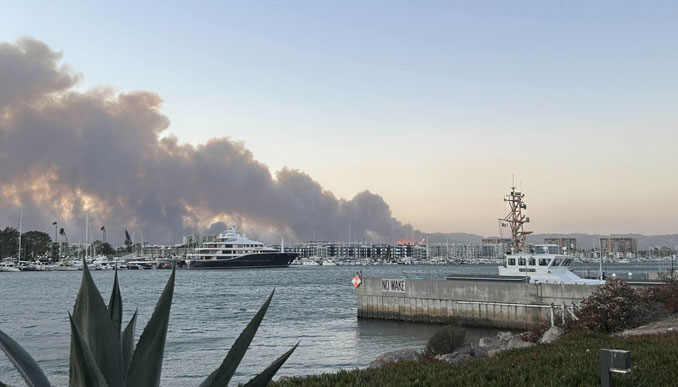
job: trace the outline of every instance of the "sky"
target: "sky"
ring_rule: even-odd
[[[10,43],[28,35],[62,54],[60,61],[81,77],[71,88],[86,93],[103,85],[124,93],[140,90],[156,93],[163,102],[159,109],[169,122],[159,135],[198,147],[222,136],[242,146],[273,175],[285,168],[302,172],[338,199],[349,199],[366,190],[382,197],[394,219],[425,232],[468,232],[491,236],[498,233],[497,219],[507,212],[502,199],[514,178],[525,194],[535,232],[561,232],[669,234],[677,232],[678,208],[678,119],[675,114],[678,97],[678,3],[660,1],[649,3],[624,1],[562,2],[482,1],[411,2],[407,1],[335,2],[1,2],[0,41]]]

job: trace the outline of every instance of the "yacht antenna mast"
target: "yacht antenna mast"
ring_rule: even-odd
[[[529,218],[522,213],[527,207],[523,201],[524,193],[517,191],[515,185],[511,187],[511,192],[504,197],[504,201],[508,203],[510,207],[510,211],[504,219],[499,219],[502,223],[502,225],[507,225],[511,228],[513,252],[517,253],[522,252],[525,246],[527,236],[533,232],[531,231],[525,231],[523,227],[524,223],[529,223]]]

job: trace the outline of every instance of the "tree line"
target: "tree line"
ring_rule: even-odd
[[[39,231],[29,231],[21,234],[21,259],[34,261],[42,257],[53,257],[58,256],[58,248],[51,238],[47,233]],[[19,231],[12,227],[7,227],[3,230],[0,230],[0,259],[7,257],[18,257]],[[109,256],[115,254],[115,250],[108,242],[94,241],[93,243],[97,251],[103,255]]]

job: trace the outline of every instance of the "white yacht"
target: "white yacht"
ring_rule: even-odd
[[[0,263],[0,272],[19,272],[20,270],[15,264],[13,259],[12,258],[8,258],[1,262]]]
[[[534,283],[581,284],[594,285],[603,284],[605,280],[595,279],[583,279],[571,271],[574,257],[566,254],[556,245],[536,245],[530,249],[526,249],[526,237],[533,232],[523,230],[524,223],[529,223],[529,218],[522,213],[527,207],[523,200],[525,194],[517,190],[513,186],[511,192],[503,199],[510,205],[510,212],[505,218],[499,219],[503,226],[510,227],[512,235],[512,243],[511,252],[506,254],[504,266],[499,266],[499,276],[529,277],[529,282]]]
[[[63,261],[54,263],[50,265],[50,270],[55,271],[76,271],[79,269],[72,263],[74,262],[70,261],[65,260]],[[82,267],[80,264],[80,268],[82,269]]]
[[[234,222],[230,228],[218,235],[214,241],[205,242],[192,253],[187,255],[186,263],[189,269],[220,269],[288,267],[297,257],[298,253],[288,253],[265,247],[263,243],[249,239],[243,234],[239,234]]]

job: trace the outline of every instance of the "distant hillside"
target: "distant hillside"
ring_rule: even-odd
[[[661,235],[623,234],[611,234],[610,237],[629,237],[636,238],[638,242],[638,250],[646,250],[650,247],[658,247],[665,246],[670,247],[674,246],[678,251],[678,234]],[[579,249],[590,249],[599,244],[598,240],[599,236],[595,235],[579,233],[563,234],[533,234],[528,237],[528,243],[543,243],[545,238],[564,237],[577,239],[577,245]],[[453,242],[473,244],[479,244],[484,237],[476,234],[462,233],[421,233],[423,239],[428,237],[430,243],[440,243]]]
[[[421,238],[428,238],[429,243],[444,243],[448,242],[453,243],[453,242],[470,244],[479,244],[484,237],[476,234],[462,233],[421,233]]]

